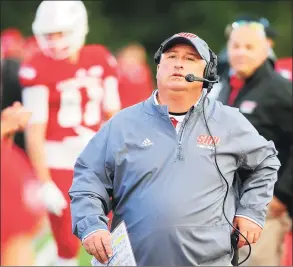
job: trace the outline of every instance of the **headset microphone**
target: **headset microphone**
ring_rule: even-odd
[[[203,78],[197,77],[195,75],[191,74],[187,74],[185,77],[185,80],[188,82],[193,82],[197,81],[202,82],[214,83],[218,83],[218,80],[214,80],[214,81]]]

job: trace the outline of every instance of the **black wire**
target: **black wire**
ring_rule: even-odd
[[[207,122],[205,114],[205,101],[207,97],[208,93],[205,94],[203,101],[203,115],[206,127],[211,138],[212,139],[215,152],[215,163],[218,171],[220,175],[224,180],[226,184],[226,191],[224,199],[222,208],[223,210],[223,214],[226,220],[235,231],[243,237],[246,241],[249,247],[249,252],[246,258],[237,265],[240,265],[246,261],[250,256],[251,252],[251,245],[250,243],[244,235],[236,228],[230,223],[225,213],[225,204],[226,200],[229,190],[229,185],[226,179],[222,173],[218,165],[217,159],[217,155],[216,144],[213,135],[212,135]]]

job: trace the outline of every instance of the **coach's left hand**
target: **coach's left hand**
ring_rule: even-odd
[[[248,219],[242,217],[238,217],[236,216],[233,221],[233,223],[234,227],[239,229],[239,230],[246,238],[249,242],[251,244],[256,243],[260,237],[262,230],[262,229],[259,225]],[[244,238],[242,237],[244,236],[239,235],[238,249],[239,248],[240,248],[244,246],[244,245],[248,245],[248,244]]]

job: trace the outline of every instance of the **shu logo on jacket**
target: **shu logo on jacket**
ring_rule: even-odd
[[[147,138],[142,142],[141,146],[144,147],[150,146],[154,144]]]
[[[199,135],[197,139],[197,147],[210,149],[214,150],[214,144],[215,142],[215,145],[219,144],[220,140],[220,138],[216,136],[211,137],[210,135]],[[214,138],[214,142],[213,141]]]

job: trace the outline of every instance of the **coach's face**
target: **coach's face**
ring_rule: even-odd
[[[193,90],[198,88],[202,89],[202,82],[196,82],[190,83],[185,80],[185,76],[188,74],[193,74],[198,77],[203,77],[203,75],[206,64],[205,60],[203,60],[197,51],[191,46],[187,44],[177,44],[165,51],[162,55],[160,62],[157,67],[157,85],[159,90],[184,91],[188,91]]]

